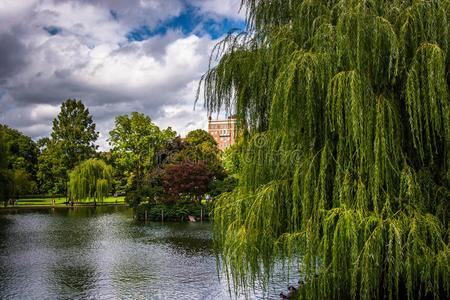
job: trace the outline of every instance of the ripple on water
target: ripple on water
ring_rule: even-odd
[[[100,207],[96,208],[48,209],[17,211],[13,213],[0,212],[0,299],[155,299],[229,299],[227,283],[218,281],[215,256],[212,247],[212,235],[209,223],[144,223],[133,221],[131,212],[127,208]],[[273,295],[277,295],[287,283],[273,283]],[[252,298],[260,298],[261,293],[257,292]]]

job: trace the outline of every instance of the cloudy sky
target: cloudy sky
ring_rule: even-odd
[[[0,0],[0,122],[20,131],[36,140],[50,134],[52,120],[58,115],[60,103],[69,98],[82,100],[92,114],[100,135],[98,142],[102,151],[108,149],[107,139],[109,130],[114,127],[114,117],[136,111],[149,115],[156,124],[162,128],[170,126],[182,136],[194,129],[207,127],[207,116],[201,100],[194,109],[194,101],[199,79],[207,69],[210,52],[215,43],[232,28],[245,28],[244,13],[238,11],[240,0],[36,0]]]

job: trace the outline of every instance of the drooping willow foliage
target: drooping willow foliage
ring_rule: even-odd
[[[211,59],[220,58],[217,65],[210,67],[203,80],[207,110],[211,113],[224,108],[230,113],[236,114],[241,134],[239,161],[239,185],[233,192],[221,195],[214,212],[214,231],[224,267],[231,272],[235,287],[247,289],[258,279],[266,283],[276,260],[301,256],[301,277],[306,283],[297,295],[307,299],[321,299],[442,298],[449,297],[449,150],[449,25],[450,2],[446,0],[328,0],[243,0],[241,9],[247,9],[248,32],[231,34],[216,46]]]
[[[102,202],[105,196],[106,198],[111,189],[112,181],[112,167],[106,164],[104,161],[96,159],[88,159],[75,168],[70,174],[69,189],[69,194],[72,199],[79,201],[84,201],[89,199],[93,199],[95,204],[97,201]]]

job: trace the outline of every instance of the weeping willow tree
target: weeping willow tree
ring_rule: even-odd
[[[276,261],[291,261],[299,257],[300,278],[306,282],[297,294],[299,298],[314,299],[449,298],[449,151],[449,24],[450,2],[446,0],[315,0],[303,1],[281,0],[242,0],[242,9],[247,10],[247,32],[232,33],[214,48],[209,70],[202,79],[206,106],[210,113],[223,109],[237,116],[241,134],[239,145],[239,184],[236,189],[221,196],[214,210],[214,232],[223,267],[230,272],[234,287],[246,289],[257,281],[268,282]]]
[[[94,206],[98,201],[102,202],[105,196],[107,196],[111,189],[112,179],[112,168],[103,161],[96,159],[88,159],[75,168],[70,174],[69,189],[69,193],[70,197],[79,201],[84,201],[90,199],[94,199]]]

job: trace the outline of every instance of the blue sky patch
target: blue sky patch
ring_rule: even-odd
[[[237,21],[232,19],[224,18],[221,23],[219,23],[211,19],[207,20],[203,25],[204,30],[210,34],[213,39],[216,39],[223,35],[228,33],[230,30],[235,29],[245,30],[246,25],[244,21],[238,22]]]
[[[57,34],[61,32],[61,28],[54,26],[46,26],[48,27],[43,27],[44,30],[48,32],[52,36]]]
[[[227,18],[221,17],[214,15],[202,14],[198,8],[188,5],[184,11],[178,16],[160,24],[160,26],[152,30],[147,26],[144,25],[129,32],[126,36],[129,42],[134,41],[142,41],[157,35],[165,35],[168,29],[179,30],[185,35],[195,34],[200,37],[209,34],[214,40],[229,32],[230,29],[235,28],[245,29],[245,22]]]
[[[158,34],[163,35],[167,32],[165,28],[160,28],[156,31],[153,31],[149,29],[146,25],[140,27],[135,29],[127,34],[126,36],[129,42],[136,41],[142,41],[147,39]]]
[[[110,14],[114,20],[118,21],[118,15],[116,11],[112,10],[110,10]]]

